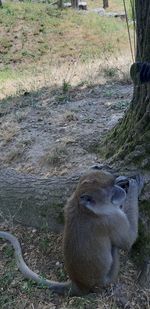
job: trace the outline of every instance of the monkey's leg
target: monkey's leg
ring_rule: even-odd
[[[110,284],[115,282],[118,276],[119,269],[120,265],[119,258],[119,249],[117,247],[113,246],[112,249],[112,259],[113,259],[110,271],[109,272],[106,279],[106,285]]]
[[[82,288],[78,286],[77,285],[75,282],[71,282],[71,286],[69,292],[69,296],[81,296],[89,294],[89,292],[91,292],[89,289],[85,288],[82,287]]]

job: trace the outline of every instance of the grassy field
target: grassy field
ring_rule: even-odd
[[[92,64],[99,66],[101,63],[106,64],[106,69],[111,64],[115,65],[121,61],[123,62],[130,61],[130,56],[126,25],[125,21],[118,19],[107,17],[101,17],[97,14],[90,11],[93,8],[102,7],[102,1],[88,1],[88,13],[82,11],[78,12],[70,9],[59,10],[48,4],[33,3],[29,2],[21,3],[6,2],[0,12],[0,26],[1,30],[0,35],[0,79],[1,85],[0,91],[1,93],[0,98],[20,92],[22,88],[29,90],[44,84],[60,81],[60,76],[63,76],[63,80],[69,79],[76,74],[76,79],[75,83],[80,82],[85,78],[84,73],[87,69],[94,72]],[[109,11],[123,11],[123,5],[121,0],[110,1]]]

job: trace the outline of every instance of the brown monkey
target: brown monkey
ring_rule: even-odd
[[[94,171],[90,172],[81,178],[74,193],[69,200],[65,208],[64,252],[65,263],[71,282],[66,282],[62,283],[50,281],[39,276],[27,267],[23,259],[20,245],[17,239],[9,233],[5,232],[0,232],[0,237],[6,239],[11,242],[14,248],[18,267],[25,277],[47,286],[54,292],[59,294],[63,294],[67,291],[72,295],[82,295],[91,291],[97,286],[105,286],[115,280],[118,274],[119,266],[119,249],[130,249],[137,236],[138,218],[138,189],[141,184],[141,180],[133,179],[125,179],[122,185],[122,180],[116,179],[112,174],[102,171]],[[127,193],[122,187],[126,181]],[[123,204],[123,210],[120,208]]]
[[[66,221],[64,237],[64,254],[66,266],[70,277],[75,284],[79,287],[83,294],[91,290],[97,285],[105,286],[115,280],[117,276],[119,268],[119,264],[118,249],[129,249],[137,238],[138,215],[138,195],[139,181],[133,179],[127,180],[129,188],[128,189],[127,196],[124,189],[123,189],[115,183],[115,178],[111,174],[100,171],[96,171],[82,177],[75,192],[68,203],[65,210]],[[120,184],[120,180],[118,177],[118,184]],[[119,207],[123,206],[124,211]]]

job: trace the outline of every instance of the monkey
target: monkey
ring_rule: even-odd
[[[32,271],[26,264],[23,259],[21,248],[18,239],[8,232],[0,231],[0,237],[9,241],[13,246],[17,263],[19,269],[26,278],[31,279],[44,286],[48,286],[51,291],[58,294],[63,294],[67,293],[71,296],[79,296],[93,292],[96,287],[105,287],[114,282],[117,278],[119,270],[119,249],[125,249],[129,250],[137,238],[138,230],[138,191],[142,182],[140,176],[138,179],[118,178],[108,172],[100,170],[90,171],[81,177],[75,190],[69,199],[64,209],[65,223],[63,241],[63,246],[65,267],[69,275],[70,281],[62,282],[51,281],[41,277]]]
[[[118,249],[125,249],[129,250],[135,241],[137,236],[138,216],[138,190],[141,180],[139,179],[128,179],[128,185],[129,187],[127,192],[116,183],[113,175],[99,171],[94,172],[82,177],[73,196],[66,207],[66,222],[64,235],[65,243],[64,241],[65,248],[64,255],[66,262],[66,268],[72,281],[78,286],[83,293],[91,290],[95,285],[106,286],[115,281],[117,277],[119,268],[119,262]],[[118,184],[122,181],[118,177]],[[120,208],[123,204],[123,210]]]

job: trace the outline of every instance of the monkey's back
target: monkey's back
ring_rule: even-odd
[[[64,251],[65,265],[67,270],[69,274],[70,279],[78,285],[81,289],[84,288],[91,289],[95,286],[100,285],[104,285],[104,281],[111,267],[112,262],[111,249],[111,245],[109,240],[104,233],[102,235],[96,227],[97,223],[94,218],[88,220],[88,216],[81,216],[76,213],[76,216],[72,216],[70,212],[69,217],[67,217],[64,234]]]

